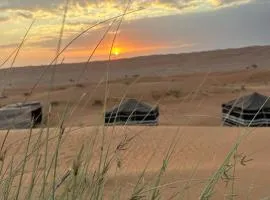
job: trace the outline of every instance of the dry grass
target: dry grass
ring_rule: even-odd
[[[0,195],[5,199],[54,199],[89,199],[94,200],[111,199],[116,200],[121,199],[121,184],[116,181],[113,185],[113,194],[107,195],[106,186],[112,173],[116,176],[124,161],[122,157],[128,151],[130,146],[137,137],[137,135],[133,135],[123,134],[117,142],[113,143],[113,137],[119,129],[114,129],[109,135],[106,126],[101,126],[102,132],[98,130],[80,146],[70,165],[65,170],[59,171],[61,148],[66,138],[72,132],[70,127],[64,127],[64,122],[69,119],[84,100],[88,102],[91,100],[91,95],[86,93],[78,97],[77,101],[73,106],[68,99],[65,108],[60,118],[60,122],[55,130],[50,128],[51,122],[48,114],[47,120],[47,126],[34,133],[32,129],[28,131],[28,136],[18,144],[12,145],[15,150],[12,151],[6,143],[9,136],[9,131],[7,131],[2,143],[0,154]],[[161,165],[151,180],[145,182],[147,165],[143,167],[141,174],[137,177],[137,181],[130,192],[126,196],[131,200],[140,200],[145,199],[154,200],[158,200],[162,198],[162,192],[170,187],[171,183],[163,183],[163,179],[166,173],[176,146],[180,141],[181,136],[179,127],[171,141],[169,142],[164,156],[160,161]],[[199,198],[203,200],[211,198],[216,189],[217,183],[222,180],[231,186],[227,196],[230,200],[235,198],[235,166],[240,164],[244,166],[252,160],[243,154],[238,154],[238,149],[240,144],[246,136],[251,133],[244,129],[242,134],[235,143],[222,162],[216,172],[205,181],[204,187]],[[105,79],[105,83],[104,100],[94,100],[93,106],[103,106],[103,112],[106,110],[110,96],[109,73],[110,67],[108,63],[107,73]],[[57,62],[60,55],[74,40],[61,50],[61,42],[64,31],[65,18],[68,10],[68,0],[67,2],[55,58],[52,61],[50,67]],[[128,12],[129,2],[123,14],[101,23],[113,22],[104,34],[100,41],[99,45],[114,23],[118,22],[115,32],[117,33],[121,25],[124,16],[133,12]],[[182,91],[169,88],[166,94],[151,93],[157,104],[166,96],[171,96],[175,98],[182,97]],[[183,189],[175,193],[171,194],[171,199],[181,199],[182,195],[188,187],[188,181]],[[132,80],[128,82],[126,90],[136,83],[140,77],[139,75],[134,75]],[[196,97],[205,80],[203,81],[196,91],[190,92],[191,97],[191,101]],[[28,94],[24,93],[25,101],[31,95],[41,78],[40,78]],[[70,82],[75,83],[76,88],[84,88],[84,85],[79,83],[80,77],[78,79]],[[48,94],[48,102],[50,102],[50,92],[53,91],[54,75],[52,73],[51,88]],[[47,113],[51,113],[51,106],[58,106],[60,101],[52,101]],[[25,39],[24,38],[14,57],[13,64]],[[117,34],[115,34],[111,48],[112,51],[116,38]],[[89,63],[96,49],[90,55],[87,63]],[[126,96],[126,91],[121,99],[120,104],[122,103]],[[23,152],[19,158],[15,152]],[[127,127],[123,125],[123,131],[128,131]],[[94,159],[94,154],[98,154],[97,159]],[[83,31],[77,38],[87,31]],[[103,114],[99,118],[103,120]],[[111,58],[111,53],[110,51],[109,62]],[[27,33],[31,30],[31,25]],[[12,155],[7,158],[7,154]]]

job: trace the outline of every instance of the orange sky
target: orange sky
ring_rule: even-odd
[[[129,7],[128,12],[143,8],[143,10],[125,16],[119,30],[115,41],[112,59],[122,58],[143,55],[163,53],[173,53],[215,48],[225,48],[227,44],[239,46],[257,44],[268,42],[268,37],[253,31],[259,27],[251,27],[258,23],[256,21],[248,20],[248,15],[240,12],[247,13],[251,9],[253,13],[259,9],[268,8],[269,2],[257,0],[207,0],[203,1],[191,0],[139,0],[132,3]],[[34,24],[28,35],[25,43],[19,53],[14,66],[48,64],[55,55],[59,38],[59,34],[64,11],[65,0],[24,0],[23,2],[19,0],[11,0],[0,3],[0,29],[1,33],[0,44],[0,64],[17,48],[31,22],[36,19]],[[127,5],[122,1],[112,0],[108,1],[102,0],[71,0],[68,6],[67,16],[63,35],[61,49],[73,38],[82,31],[96,23],[109,18],[122,14]],[[64,60],[64,62],[82,62],[86,61],[91,53],[111,24],[113,23],[107,35],[101,43],[92,60],[97,60],[108,59],[111,46],[116,30],[121,18],[119,18],[115,21],[111,20],[106,23],[92,29],[77,40],[60,56],[59,60]],[[247,19],[252,30],[247,33],[241,33],[237,30],[240,25],[245,26],[243,20],[239,21],[241,17],[245,18],[245,14]],[[260,15],[260,11],[251,19],[267,19],[268,16]],[[235,32],[234,34],[221,35],[224,27],[228,28],[228,33]],[[8,67],[12,59],[4,66]],[[251,32],[253,36],[245,35]],[[221,23],[225,24],[218,28]],[[233,20],[228,18],[234,16]],[[243,37],[238,39],[238,35]]]

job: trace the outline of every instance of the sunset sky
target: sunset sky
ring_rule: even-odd
[[[128,11],[140,10],[125,16],[116,37],[112,58],[113,59],[143,55],[175,53],[240,47],[254,45],[270,45],[270,0],[137,0],[133,0],[128,7]],[[0,0],[0,64],[17,48],[31,23],[35,19],[33,26],[30,31],[25,42],[18,55],[15,66],[47,64],[52,60],[56,53],[66,0]],[[128,4],[126,0],[70,0],[63,34],[62,48],[74,37],[82,31],[95,24],[104,20],[123,14]],[[93,60],[104,60],[108,59],[111,45],[121,17],[115,21],[111,20],[90,30],[71,45],[58,59],[67,62],[83,62],[87,60],[92,51],[109,27],[111,28],[94,55]],[[5,66],[8,67],[12,61],[12,57]]]

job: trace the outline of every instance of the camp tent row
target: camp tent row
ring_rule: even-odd
[[[38,102],[29,102],[25,103],[20,103],[7,105],[1,108],[0,109],[0,129],[18,129],[29,128],[34,127],[41,123],[42,119],[42,107],[40,103]]]
[[[152,106],[146,103],[137,101],[136,99],[127,99],[118,105],[109,110],[105,114],[105,125],[130,125],[134,124],[151,125],[158,125],[159,110],[158,106]],[[26,103],[20,103],[7,105],[1,108],[0,109],[0,129],[22,129],[34,127],[42,123],[42,105],[38,102],[28,102]]]
[[[226,103],[222,104],[222,121],[225,126],[270,126],[270,97],[255,92],[254,93],[247,95],[241,97],[230,101]],[[117,125],[122,124],[141,124],[156,125],[158,124],[159,110],[158,106],[152,106],[146,103],[137,101],[136,99],[130,99],[121,103],[105,113],[105,124],[113,124]]]
[[[229,126],[270,126],[270,98],[256,92],[249,95],[243,96],[223,104],[222,105],[222,121],[224,125]],[[104,121],[106,125],[156,125],[158,124],[159,116],[159,107],[150,105],[150,104],[133,99],[128,99],[121,102],[105,113]],[[8,105],[0,108],[0,129],[27,128],[34,127],[42,123],[42,105],[38,102],[28,102],[26,103],[21,103]]]
[[[270,101],[269,97],[263,95],[256,92],[254,92],[254,93],[235,99],[226,103],[222,104],[222,116],[223,124],[229,126],[248,126],[252,127],[257,126],[270,126]]]
[[[122,102],[105,113],[105,124],[108,125],[130,125],[134,124],[139,125],[137,124],[152,125],[158,125],[159,110],[158,106],[152,106],[144,102],[140,102],[135,99],[129,99]]]

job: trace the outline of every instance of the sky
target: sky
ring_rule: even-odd
[[[270,0],[132,0],[24,0],[0,0],[0,65],[9,58],[3,67],[43,65],[49,64],[55,57],[59,48],[63,49],[72,39],[85,30],[90,29],[77,39],[60,55],[56,62],[86,62],[93,53],[92,60],[100,60],[117,59],[144,55],[178,53],[211,50],[270,44]],[[26,33],[32,23],[34,24],[26,35]],[[63,21],[66,8],[66,14],[64,26]],[[21,44],[25,35],[27,39]]]

